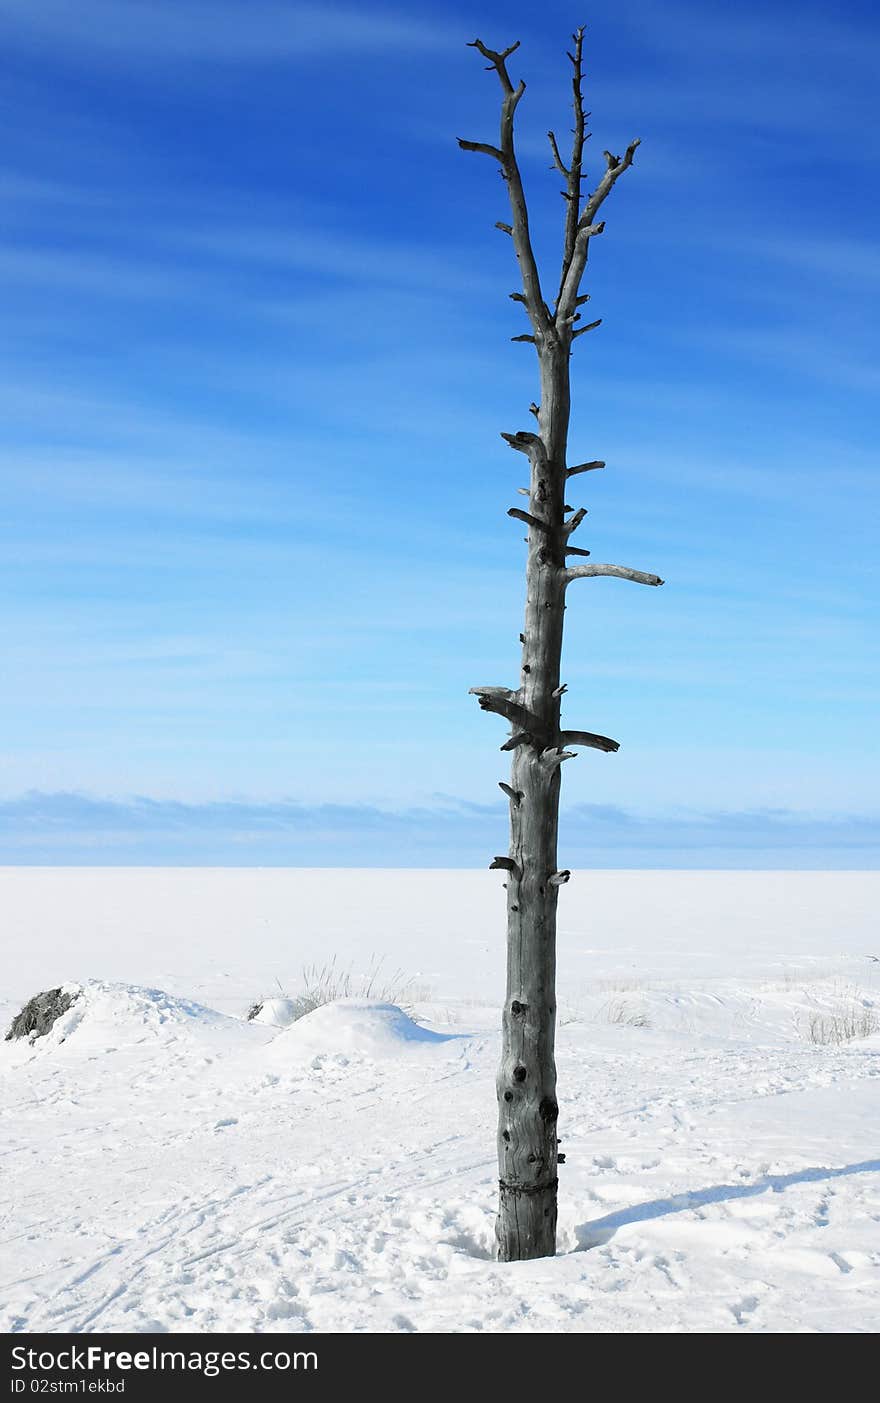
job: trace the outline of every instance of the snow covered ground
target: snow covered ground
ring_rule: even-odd
[[[0,903],[5,942],[1,1014],[6,1024],[31,993],[63,983],[82,992],[51,1034],[34,1043],[0,1043],[3,1125],[0,1329],[55,1331],[872,1331],[880,1328],[880,1033],[868,1031],[880,1019],[880,875],[860,873],[579,873],[561,894],[559,1059],[562,1149],[559,1256],[536,1263],[501,1265],[491,1260],[495,1184],[493,1091],[503,970],[503,896],[496,873],[145,869],[2,869]],[[282,1001],[302,994],[304,968],[333,958],[357,980],[381,959],[374,994],[399,994],[416,1023],[386,1002],[349,998],[287,1026]],[[255,1023],[243,1019],[253,1002],[275,999]],[[868,1036],[833,1042],[854,1019]]]

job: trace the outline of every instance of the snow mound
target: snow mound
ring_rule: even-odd
[[[372,1057],[392,1057],[414,1049],[445,1044],[458,1040],[457,1036],[436,1033],[417,1024],[397,1005],[376,1000],[354,999],[341,999],[320,1007],[299,1019],[275,1040],[274,1046],[286,1054],[292,1052],[307,1055],[343,1055],[360,1054]]]
[[[297,1000],[281,997],[275,997],[260,1002],[255,1013],[249,1014],[249,1021],[277,1028],[285,1028],[289,1026],[300,1016],[300,1006]]]
[[[171,1044],[209,1044],[214,1052],[233,1049],[265,1040],[267,1032],[187,999],[174,996],[160,989],[91,979],[84,983],[67,983],[61,989],[71,999],[70,1006],[55,1021],[49,1033],[32,1041],[21,1040],[20,1045],[33,1054],[46,1053],[67,1043],[78,1051],[112,1053],[121,1048],[142,1045],[157,1048]]]

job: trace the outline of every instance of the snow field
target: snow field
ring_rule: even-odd
[[[478,873],[368,873],[366,914],[363,874],[243,873],[167,872],[6,873],[0,884],[15,959],[6,979],[5,1022],[31,992],[69,979],[81,995],[45,1039],[0,1046],[4,1133],[0,1329],[158,1331],[875,1332],[880,1324],[880,1035],[823,1045],[810,1037],[815,1017],[880,1008],[880,964],[872,931],[880,884],[871,874],[584,874],[562,910],[560,1021],[560,1254],[553,1260],[502,1266],[492,1261],[495,1101],[503,919],[497,883]],[[353,998],[319,1009],[290,1026],[244,1020],[254,999],[298,995],[298,971],[324,947],[359,971],[378,953],[421,985],[412,1018],[392,1004]],[[463,888],[472,898],[473,924],[448,924]],[[248,904],[261,938],[235,941]],[[347,941],[326,935],[358,911]]]

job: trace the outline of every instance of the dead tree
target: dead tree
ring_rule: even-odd
[[[566,589],[574,581],[605,575],[656,587],[664,582],[656,575],[613,564],[568,562],[590,554],[573,546],[572,538],[587,512],[567,505],[569,479],[605,465],[599,460],[567,465],[567,442],[570,414],[570,366],[573,342],[599,325],[598,320],[579,325],[587,298],[580,290],[591,242],[605,230],[598,213],[619,177],[631,166],[639,140],[632,141],[622,157],[604,152],[605,169],[591,193],[584,194],[583,152],[587,134],[582,89],[583,29],[577,30],[571,54],[574,124],[570,162],[565,166],[553,131],[548,134],[553,163],[563,178],[565,207],[561,272],[553,311],[545,300],[530,237],[528,211],[514,146],[514,117],[526,84],[512,84],[506,63],[519,44],[497,53],[476,39],[473,44],[499,78],[502,92],[499,145],[459,140],[461,149],[486,155],[497,161],[509,195],[512,222],[496,226],[512,238],[523,287],[509,295],[528,315],[530,332],[511,339],[535,345],[538,363],[541,402],[530,405],[538,430],[501,434],[530,463],[528,510],[512,507],[507,514],[527,526],[526,601],[520,687],[482,686],[471,689],[484,710],[501,715],[510,725],[510,737],[500,749],[512,752],[511,782],[500,784],[510,803],[510,850],[490,865],[507,873],[507,988],[503,1019],[503,1050],[497,1085],[499,1112],[498,1145],[500,1197],[497,1225],[498,1256],[502,1262],[554,1255],[556,1238],[558,1140],[555,1054],[555,957],[557,896],[570,873],[557,867],[557,839],[561,765],[580,747],[616,752],[618,742],[588,731],[562,729],[560,671]]]

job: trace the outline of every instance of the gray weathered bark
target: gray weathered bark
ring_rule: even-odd
[[[631,143],[622,159],[605,152],[606,169],[592,194],[582,197],[582,154],[586,136],[582,89],[583,30],[576,31],[571,59],[575,125],[570,166],[564,166],[554,134],[549,134],[554,164],[566,179],[563,258],[556,306],[552,312],[545,302],[530,237],[527,207],[514,147],[514,114],[526,84],[512,85],[506,63],[519,44],[497,53],[476,39],[473,45],[496,71],[503,89],[499,146],[459,140],[460,147],[498,160],[508,190],[513,223],[496,226],[512,236],[523,289],[510,295],[528,314],[532,333],[512,339],[535,344],[540,378],[540,405],[531,405],[538,431],[502,435],[530,463],[529,510],[511,508],[508,514],[528,525],[525,610],[520,685],[516,690],[495,686],[473,687],[483,709],[499,714],[511,724],[511,738],[500,748],[513,752],[510,782],[500,784],[510,803],[510,856],[495,858],[491,866],[507,872],[507,990],[503,1015],[503,1049],[497,1084],[499,1112],[498,1145],[500,1195],[497,1234],[499,1260],[506,1261],[554,1255],[556,1241],[558,1140],[555,1053],[555,962],[557,893],[570,874],[556,865],[561,765],[575,745],[615,752],[618,743],[586,731],[562,730],[560,673],[566,587],[575,578],[606,574],[653,586],[663,583],[656,575],[607,564],[566,567],[567,555],[590,555],[568,542],[586,514],[565,504],[566,481],[577,474],[605,466],[598,460],[567,467],[571,344],[582,332],[597,327],[598,321],[576,330],[585,297],[579,293],[591,241],[605,229],[595,216],[616,181],[632,161],[638,141]]]

